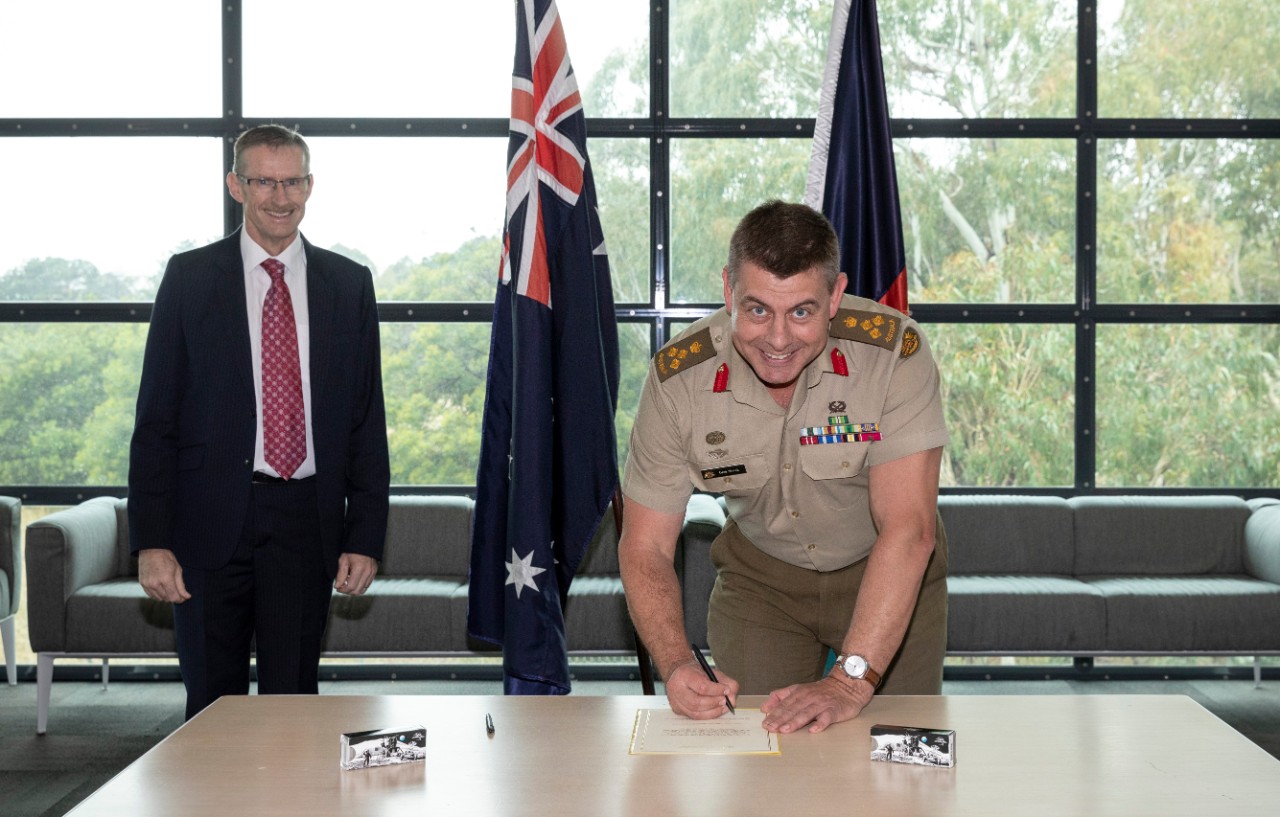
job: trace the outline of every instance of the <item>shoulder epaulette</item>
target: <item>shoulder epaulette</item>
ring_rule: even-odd
[[[654,357],[654,362],[660,382],[665,380],[702,362],[716,357],[716,351],[712,342],[712,336],[709,328],[705,328],[700,331],[682,339],[672,342],[658,352]]]
[[[830,336],[877,346],[887,349],[893,349],[898,339],[901,319],[897,315],[878,312],[847,309],[839,309],[830,324],[829,331]]]

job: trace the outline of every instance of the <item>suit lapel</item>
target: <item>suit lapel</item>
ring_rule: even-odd
[[[250,339],[243,262],[239,248],[240,234],[238,229],[216,246],[214,264],[217,284],[214,289],[218,312],[230,316],[224,323],[226,342],[230,360],[237,374],[252,395],[254,391],[252,353]]]
[[[307,264],[307,295],[310,329],[309,333],[310,373],[313,413],[317,404],[317,384],[327,383],[327,369],[330,358],[330,346],[333,334],[329,329],[328,322],[334,314],[335,293],[331,270],[327,269],[312,246],[304,237],[303,241]]]

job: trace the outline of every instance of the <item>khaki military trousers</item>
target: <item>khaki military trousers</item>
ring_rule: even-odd
[[[764,694],[792,684],[816,681],[823,676],[830,649],[839,652],[850,622],[868,559],[835,571],[819,572],[798,567],[764,554],[743,536],[731,519],[710,549],[717,576],[710,600],[708,617],[709,645],[718,667],[740,683],[740,694]],[[947,625],[947,550],[945,533],[939,518],[935,549],[923,578],[916,609],[898,653],[886,671],[881,668],[884,679],[879,694],[940,694]]]

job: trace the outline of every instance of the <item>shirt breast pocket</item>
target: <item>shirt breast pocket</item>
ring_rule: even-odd
[[[763,453],[736,457],[727,457],[721,460],[707,460],[691,463],[692,479],[695,485],[703,491],[733,496],[753,493],[761,488],[768,478],[766,457]]]
[[[823,444],[801,446],[799,456],[802,470],[812,483],[814,490],[825,507],[842,508],[852,504],[856,493],[853,483],[854,478],[863,474],[867,453],[872,442],[860,442]]]

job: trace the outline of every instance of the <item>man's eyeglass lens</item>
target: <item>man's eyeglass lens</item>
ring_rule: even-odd
[[[310,176],[282,179],[260,178],[250,178],[239,176],[243,183],[254,189],[264,191],[274,191],[277,185],[282,185],[287,192],[304,190]]]

